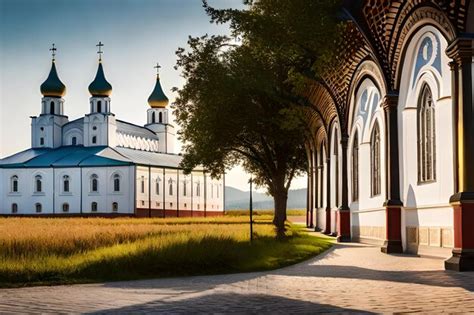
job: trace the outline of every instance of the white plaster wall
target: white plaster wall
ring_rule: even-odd
[[[117,213],[126,214],[134,214],[133,193],[133,166],[124,166],[122,167],[111,167],[89,168],[83,168],[82,173],[83,179],[82,183],[83,195],[83,208],[82,212],[86,214],[91,212],[91,206],[92,202],[98,202],[98,209],[97,213],[113,213],[112,208],[112,202],[118,202],[118,209]],[[121,177],[121,188],[120,192],[113,192],[113,177],[117,172]],[[93,174],[97,174],[99,181],[99,187],[98,192],[92,192],[90,179]]]
[[[325,230],[326,222],[326,212],[325,208],[319,208],[316,213],[317,221],[317,227],[321,230]]]
[[[151,208],[154,209],[163,209],[163,202],[164,190],[166,187],[166,185],[164,185],[163,176],[163,169],[161,168],[152,167],[151,170]],[[159,191],[157,192],[156,186],[157,180],[159,183]]]
[[[168,210],[176,210],[178,209],[177,204],[178,193],[177,188],[177,180],[178,174],[177,170],[171,169],[165,169],[165,183],[166,187],[165,192],[165,198],[166,200],[165,205],[165,209]],[[172,180],[173,184],[173,193],[171,196],[169,193],[169,183],[170,179]]]
[[[178,205],[180,210],[191,210],[192,208],[192,186],[191,177],[190,175],[186,175],[181,171],[179,171],[179,205]],[[186,194],[185,191],[185,187],[186,189]],[[186,180],[186,184],[185,186],[185,182]]]
[[[55,189],[55,213],[58,214],[64,213],[63,210],[63,204],[68,202],[69,206],[69,211],[66,213],[73,213],[77,214],[81,212],[81,172],[80,168],[61,168],[59,169],[54,169],[55,179],[54,187]],[[69,192],[64,192],[63,178],[65,175],[69,176]]]
[[[198,172],[196,171],[192,173],[193,175],[193,210],[203,211],[204,209],[204,176],[202,172]],[[200,192],[199,196],[197,195],[198,183],[200,183]]]

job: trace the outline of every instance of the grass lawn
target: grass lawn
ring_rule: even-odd
[[[320,253],[331,246],[330,239],[307,235],[300,226],[288,225],[288,240],[281,242],[275,240],[270,214],[255,215],[254,233],[255,241],[250,245],[248,216],[227,216],[219,218],[142,219],[128,218],[109,219],[93,218],[0,218],[0,287],[11,287],[29,285],[79,283],[138,279],[158,277],[197,275],[242,272],[273,269],[292,264],[307,259]]]

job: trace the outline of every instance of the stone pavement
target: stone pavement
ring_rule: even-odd
[[[160,279],[96,284],[12,289],[0,289],[0,313],[165,313],[169,314],[196,313],[334,313],[425,312],[474,312],[474,273],[459,273],[443,270],[443,260],[402,255],[384,255],[378,247],[358,244],[339,244],[318,257],[293,266],[273,271],[239,274]]]

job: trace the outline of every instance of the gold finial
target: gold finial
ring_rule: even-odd
[[[159,77],[159,71],[161,70],[159,70],[161,67],[161,65],[157,62],[156,66],[154,68],[158,70],[156,70],[157,72],[157,77]]]
[[[55,61],[55,57],[57,48],[55,48],[55,44],[53,42],[52,46],[53,47],[49,49],[52,53],[52,59],[53,63]]]
[[[97,53],[99,54],[99,62],[103,60],[102,59],[101,57],[103,53],[102,48],[104,46],[103,42],[102,44],[100,40],[99,43],[96,45],[98,48],[99,49]]]

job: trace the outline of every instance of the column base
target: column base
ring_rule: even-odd
[[[453,249],[452,257],[445,261],[445,270],[462,271],[474,271],[474,251],[470,251],[457,249]]]
[[[338,241],[336,242],[351,242],[351,237],[346,235],[339,235],[336,240]]]
[[[388,254],[403,253],[403,248],[402,243],[401,241],[397,241],[385,240],[385,241],[382,247],[381,248],[381,252]]]

